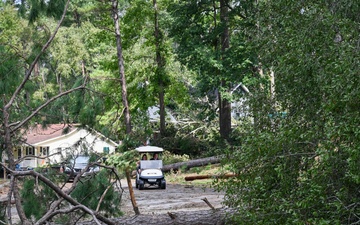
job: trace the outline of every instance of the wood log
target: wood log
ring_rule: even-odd
[[[205,166],[211,164],[215,164],[220,163],[221,159],[222,159],[221,156],[215,156],[211,157],[203,158],[199,159],[191,160],[184,162],[180,162],[172,164],[164,165],[162,171],[164,172],[168,172],[172,170],[174,170],[175,171],[180,169],[181,168],[189,169],[194,167],[198,167]],[[132,177],[136,177],[136,170],[133,170],[131,174]]]
[[[233,177],[237,175],[235,174],[222,174],[220,175],[197,175],[187,176],[185,177],[185,181],[191,181],[201,179],[219,179]]]
[[[187,211],[169,212],[165,214],[143,214],[135,216],[129,217],[122,217],[113,219],[116,225],[132,225],[139,224],[156,225],[160,224],[165,225],[187,225],[191,224],[202,225],[221,225],[226,224],[227,219],[231,214],[235,213],[235,210],[227,208],[222,208],[220,209],[211,210],[191,211]],[[95,222],[91,221],[92,222],[86,222],[76,223],[79,225],[95,225]]]
[[[177,170],[181,168],[189,169],[189,168],[205,166],[211,164],[215,164],[220,163],[221,159],[221,156],[212,156],[214,157],[200,158],[202,159],[188,160],[190,161],[176,163],[163,166],[162,172],[168,172],[171,170]]]

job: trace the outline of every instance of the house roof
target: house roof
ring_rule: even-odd
[[[155,122],[160,121],[160,114],[159,112],[160,110],[158,106],[151,106],[153,107],[149,107],[147,111],[150,121],[151,122]],[[166,119],[173,123],[177,123],[178,122],[174,116],[168,111],[170,110],[165,109],[167,113],[166,114],[167,118]]]
[[[26,143],[31,145],[44,141],[51,139],[57,138],[70,133],[74,132],[77,128],[77,126],[73,124],[51,124],[45,127],[44,127],[40,124],[38,124],[34,126],[29,128],[24,135],[26,139]]]

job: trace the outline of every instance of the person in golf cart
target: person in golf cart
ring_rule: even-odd
[[[162,171],[162,160],[158,158],[159,153],[163,152],[163,149],[159,147],[151,146],[142,146],[135,149],[141,154],[153,154],[153,158],[155,157],[156,160],[140,160],[140,163],[139,168],[137,171],[137,175],[135,184],[136,188],[139,188],[140,190],[144,189],[145,185],[150,186],[157,186],[162,189],[166,189],[166,183],[163,172]]]
[[[141,172],[140,167],[140,161],[137,161],[137,171],[140,173]],[[147,155],[145,154],[143,154],[141,160],[147,160]]]
[[[152,158],[149,160],[159,160],[158,153],[154,153]]]

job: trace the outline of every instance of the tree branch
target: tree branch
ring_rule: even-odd
[[[85,81],[84,84],[76,88],[71,89],[61,93],[53,97],[40,106],[36,109],[26,118],[17,124],[12,130],[12,132],[13,132],[20,128],[26,123],[33,117],[41,110],[54,101],[59,98],[65,95],[67,95],[75,91],[82,90],[80,89],[85,89]]]
[[[14,171],[9,169],[9,168],[2,164],[6,170],[7,169],[11,173],[13,177],[24,176],[32,176],[36,178],[36,177],[43,182],[50,188],[59,196],[74,206],[80,207],[82,211],[91,215],[101,221],[105,223],[110,225],[114,225],[114,222],[103,216],[99,213],[94,211],[87,207],[81,204],[70,196],[69,194],[65,192],[50,180],[40,173],[37,172],[33,170],[25,171]],[[50,218],[48,217],[45,219],[47,220]],[[52,213],[48,214],[52,216]]]
[[[55,37],[65,17],[69,4],[70,0],[67,0],[62,16],[58,23],[57,27],[55,28],[54,33],[50,36],[49,40],[45,43],[38,55],[37,55],[27,71],[24,78],[22,82],[17,88],[13,94],[9,101],[4,107],[5,110],[8,110],[12,105],[15,100],[15,99],[19,94],[25,85],[29,78],[35,66],[39,60],[41,56],[46,50],[48,48]]]

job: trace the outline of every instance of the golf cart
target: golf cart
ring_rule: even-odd
[[[162,165],[162,160],[158,159],[153,159],[155,160],[141,160],[139,161],[139,165],[136,171],[137,171],[135,186],[140,190],[144,189],[144,188],[146,184],[150,186],[157,186],[162,189],[166,189],[166,183],[162,169],[163,163]],[[159,147],[151,146],[142,146],[137,148],[134,150],[138,151],[141,156],[145,154],[146,156],[148,155],[152,156],[155,154],[160,155],[163,151],[163,149]]]

